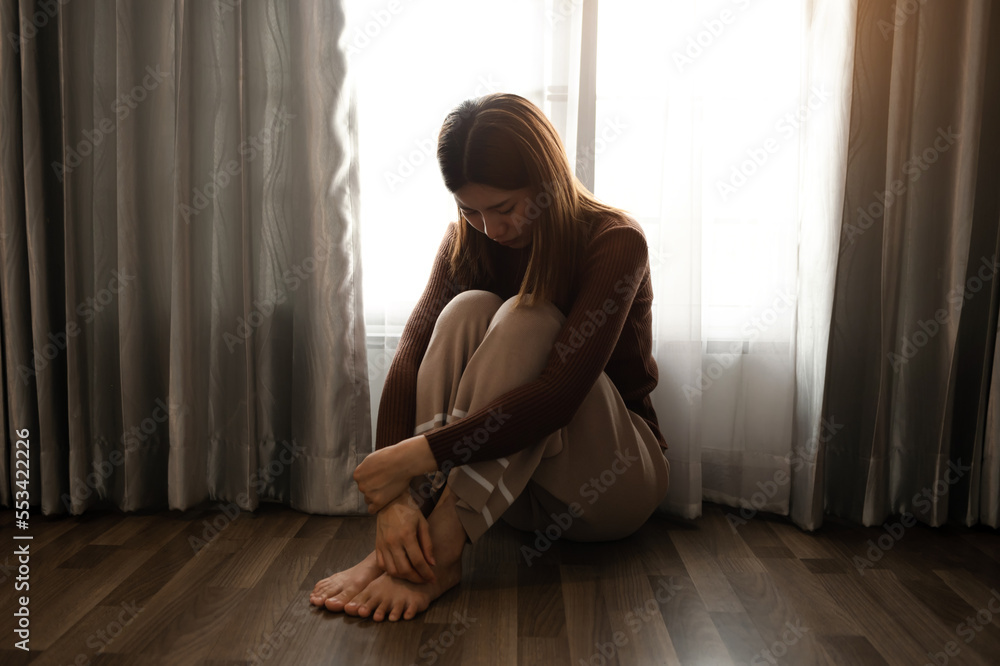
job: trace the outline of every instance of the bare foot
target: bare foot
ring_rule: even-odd
[[[461,581],[462,572],[461,568],[462,554],[467,538],[456,511],[456,498],[447,487],[428,519],[428,523],[436,564],[431,567],[436,580],[425,583],[416,583],[384,574],[370,583],[344,606],[344,611],[349,614],[381,621],[387,618],[391,621],[412,619],[416,614],[427,609],[432,602]]]
[[[368,585],[344,607],[348,614],[357,615],[380,622],[387,618],[392,622],[401,619],[410,620],[418,613],[427,609],[431,603],[445,592],[459,583],[461,579],[461,558],[449,564],[443,564],[433,567],[436,581],[431,583],[415,584],[403,579],[390,577],[386,572]]]
[[[366,558],[351,568],[321,580],[316,584],[310,598],[310,603],[317,606],[325,606],[329,611],[339,612],[344,610],[345,604],[380,576],[384,573],[377,565],[375,552],[373,551]]]

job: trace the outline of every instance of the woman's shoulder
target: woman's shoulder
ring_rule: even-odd
[[[635,218],[623,211],[602,213],[592,225],[590,237],[590,244],[597,243],[609,243],[624,242],[632,238],[646,240],[645,234],[641,226]]]

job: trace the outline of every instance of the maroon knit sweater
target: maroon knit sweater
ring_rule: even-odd
[[[643,231],[635,220],[608,217],[595,224],[585,251],[585,259],[574,286],[567,318],[539,378],[498,396],[495,400],[465,417],[424,433],[437,462],[444,469],[471,462],[502,457],[527,447],[568,424],[603,370],[611,378],[627,408],[644,418],[663,448],[667,448],[649,397],[658,380],[657,367],[651,353],[651,287],[647,245]],[[416,374],[440,311],[458,292],[450,278],[449,257],[457,227],[453,221],[440,245],[426,289],[406,324],[385,381],[378,414],[376,450],[414,436]],[[468,287],[486,289],[506,299],[518,294],[531,248],[514,249],[492,244],[498,276],[494,284]],[[478,445],[472,436],[478,428],[485,428],[489,420],[489,438]],[[490,416],[502,412],[498,420]]]

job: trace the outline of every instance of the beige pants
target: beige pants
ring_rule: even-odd
[[[627,408],[610,378],[602,373],[569,424],[510,456],[455,466],[447,476],[447,483],[456,497],[460,522],[473,543],[501,516],[509,524],[524,531],[542,530],[575,541],[614,540],[635,532],[650,516],[668,491],[669,465],[655,436],[642,418]],[[473,290],[458,294],[441,312],[418,372],[415,436],[466,416],[504,393],[540,376],[565,317],[552,303],[513,309],[514,298],[504,301],[492,292]],[[429,510],[445,481],[443,472],[412,480],[411,491]]]

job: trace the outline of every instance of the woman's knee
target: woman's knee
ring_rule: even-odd
[[[485,334],[495,314],[502,304],[500,297],[490,292],[481,290],[470,290],[459,293],[445,305],[437,316],[431,340],[431,346],[443,344],[448,347],[457,344],[465,345],[470,338],[477,344]]]
[[[441,311],[440,318],[447,318],[455,317],[461,320],[484,318],[487,322],[491,320],[504,302],[499,296],[491,292],[483,290],[467,290],[458,294],[449,301]]]
[[[527,333],[539,334],[554,341],[565,322],[565,317],[557,307],[549,301],[543,300],[529,305],[525,303],[516,306],[517,296],[505,300],[497,310],[489,327],[490,331],[497,327],[507,329],[515,336],[521,336]]]

